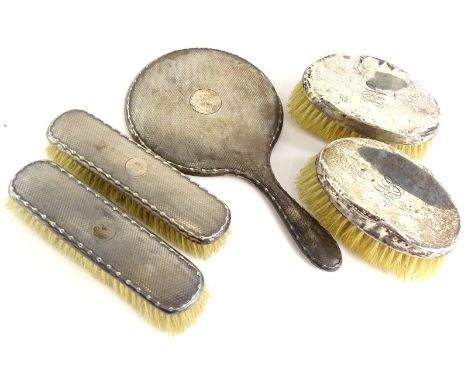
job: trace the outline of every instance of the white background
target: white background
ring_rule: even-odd
[[[466,381],[468,259],[463,234],[440,275],[427,282],[404,282],[380,272],[343,249],[343,269],[331,274],[319,270],[305,262],[267,199],[250,184],[236,177],[196,178],[229,205],[232,212],[232,235],[225,248],[208,261],[194,261],[202,270],[213,298],[195,326],[174,339],[148,325],[134,310],[110,290],[42,240],[22,222],[1,207],[0,336],[0,381],[184,380],[197,381],[287,380],[306,381]],[[8,181],[21,166],[44,157],[46,127],[57,115],[71,108],[83,108],[124,132],[123,101],[130,82],[144,65],[161,55],[177,49],[192,47],[212,47],[235,53],[256,65],[270,78],[285,106],[290,92],[309,63],[329,53],[368,54],[383,58],[405,69],[433,93],[441,108],[440,132],[425,163],[450,192],[460,210],[463,224],[467,221],[466,183],[467,95],[466,12],[454,2],[422,3],[389,1],[258,2],[130,2],[124,7],[115,2],[24,2],[0,0],[0,198],[7,199]],[[299,170],[324,144],[301,129],[286,115],[282,134],[272,154],[273,170],[284,187],[295,196],[294,180]]]

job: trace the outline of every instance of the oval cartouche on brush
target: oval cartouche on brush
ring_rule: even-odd
[[[49,157],[72,174],[95,189],[130,215],[143,223],[150,229],[176,246],[198,257],[206,258],[223,245],[230,222],[230,211],[226,205],[164,160],[87,112],[80,110],[72,110],[64,113],[55,119],[48,129],[47,136],[50,143],[48,150]]]
[[[345,138],[330,143],[304,167],[299,176],[297,185],[301,197],[307,208],[335,237],[339,238],[350,248],[370,263],[384,270],[403,278],[424,279],[434,274],[441,266],[447,254],[453,249],[460,229],[460,216],[448,193],[428,170],[391,146],[375,140],[356,138]]]
[[[437,131],[439,122],[439,108],[431,94],[412,79],[408,73],[385,61],[371,56],[352,56],[336,54],[324,57],[308,66],[303,75],[302,81],[296,86],[291,95],[289,103],[289,111],[301,126],[328,141],[349,137],[366,137],[385,142],[397,148],[413,158],[419,159],[425,156]]]

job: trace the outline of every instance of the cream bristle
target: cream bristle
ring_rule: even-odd
[[[43,222],[23,208],[15,201],[9,198],[7,202],[7,207],[14,213],[24,220],[37,231],[40,235],[66,255],[92,274],[97,279],[109,286],[125,300],[136,308],[150,323],[172,335],[179,334],[193,324],[201,313],[209,296],[208,292],[204,290],[196,303],[186,311],[178,314],[168,314],[158,309],[124,284],[110,275],[64,240],[48,228]]]
[[[138,220],[149,229],[169,242],[178,248],[191,254],[195,257],[203,259],[207,259],[215,252],[222,248],[225,243],[230,232],[229,230],[213,243],[207,244],[202,244],[196,243],[188,239],[174,228],[165,222],[157,218],[154,213],[146,209],[132,199],[123,192],[119,190],[111,183],[99,177],[68,155],[62,152],[52,145],[47,145],[47,151],[48,157],[83,182],[98,192],[117,205],[132,217]]]
[[[308,98],[303,89],[301,81],[295,87],[290,97],[289,104],[289,111],[298,124],[326,141],[333,141],[341,138],[352,137],[367,138],[365,136],[355,132],[339,124],[331,119],[318,109],[313,104]],[[411,145],[406,145],[390,143],[389,144],[411,157],[415,159],[420,159],[426,156],[432,144],[432,140],[421,144]]]
[[[315,158],[313,158],[301,171],[297,180],[297,186],[299,194],[307,209],[332,235],[339,239],[349,248],[360,256],[366,261],[384,271],[405,279],[417,279],[422,280],[430,277],[439,271],[445,260],[445,256],[434,259],[424,259],[408,255],[393,249],[369,236],[359,228],[351,223],[332,203],[321,185],[316,173]]]

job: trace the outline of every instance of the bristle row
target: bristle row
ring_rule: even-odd
[[[190,308],[184,312],[177,314],[168,314],[158,309],[124,284],[99,267],[99,266],[57,235],[41,221],[10,198],[7,203],[9,209],[19,216],[35,229],[40,235],[66,255],[89,272],[96,278],[110,287],[126,301],[133,306],[152,324],[170,334],[177,334],[183,331],[193,324],[201,313],[208,298],[208,293],[204,291],[197,302]]]
[[[111,183],[96,175],[85,167],[80,164],[68,155],[62,152],[50,144],[47,149],[48,157],[72,174],[84,183],[98,192],[117,205],[129,215],[138,220],[146,226],[152,231],[166,240],[178,248],[191,254],[199,258],[206,259],[221,248],[225,243],[229,233],[229,229],[224,235],[214,242],[209,244],[198,244],[188,239],[174,228],[165,222],[157,218],[154,213],[143,207],[123,192],[119,190]]]
[[[308,98],[302,87],[302,83],[298,83],[295,87],[291,95],[289,102],[289,111],[298,124],[326,141],[332,141],[343,138],[351,137],[362,138],[367,137],[355,132],[339,124],[331,119],[318,109],[313,104]],[[407,155],[415,159],[420,159],[426,156],[431,146],[432,142],[431,140],[424,143],[415,145],[389,144]]]
[[[338,238],[349,248],[360,256],[370,264],[404,279],[425,279],[434,275],[442,266],[445,260],[445,256],[434,259],[425,259],[411,256],[395,250],[376,240],[354,225],[333,205],[328,196],[321,186],[316,174],[315,157],[300,172],[297,183],[299,194],[307,209],[334,236]]]

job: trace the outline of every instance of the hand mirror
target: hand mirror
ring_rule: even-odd
[[[324,270],[331,271],[338,269],[341,264],[341,254],[337,244],[327,231],[280,186],[271,169],[270,160],[271,151],[281,131],[283,116],[282,106],[276,91],[263,73],[244,59],[223,51],[208,49],[187,49],[170,53],[150,63],[137,75],[128,92],[126,102],[126,117],[129,130],[134,138],[183,172],[195,175],[209,175],[232,174],[248,179],[269,197],[292,236],[306,257],[314,264]]]

